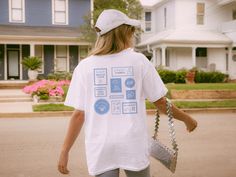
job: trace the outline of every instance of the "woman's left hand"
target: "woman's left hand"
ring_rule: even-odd
[[[67,165],[69,156],[68,152],[61,152],[60,157],[58,163],[58,171],[63,174],[69,174],[69,170],[67,169]]]
[[[198,125],[197,121],[194,119],[190,117],[186,119],[185,122],[186,127],[188,132],[191,132],[195,130]]]

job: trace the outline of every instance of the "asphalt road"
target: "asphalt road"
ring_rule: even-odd
[[[191,133],[187,132],[183,123],[175,120],[176,135],[180,150],[179,155],[176,173],[173,175],[167,170],[160,163],[155,160],[151,159],[151,171],[152,177],[169,177],[173,176],[178,177],[236,177],[236,113],[218,113],[216,114],[191,114],[197,120],[199,125],[195,132]],[[64,118],[0,118],[0,177],[60,177],[67,176],[60,174],[57,170],[57,161],[69,121],[68,117]],[[85,159],[83,132],[78,138],[71,150],[68,167],[70,171],[70,177],[89,177]],[[166,117],[162,115],[160,131],[160,138],[164,142],[169,142],[167,123]],[[155,116],[148,116],[148,123],[151,134]],[[121,177],[125,177],[123,171],[121,171]]]

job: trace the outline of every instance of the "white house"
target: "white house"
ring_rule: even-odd
[[[215,70],[230,74],[230,79],[236,79],[236,0],[153,0],[146,3],[148,0],[140,0],[144,8],[144,13],[142,27],[144,32],[141,36],[141,42],[137,45],[137,49],[141,51],[148,56],[150,56],[155,66],[161,65],[166,68],[173,70],[185,68],[189,69],[195,66],[204,70]]]

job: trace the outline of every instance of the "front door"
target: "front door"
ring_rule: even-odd
[[[7,79],[19,79],[20,77],[20,71],[19,54],[19,50],[8,50],[7,53]]]

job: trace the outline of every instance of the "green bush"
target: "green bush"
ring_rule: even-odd
[[[228,75],[220,72],[214,71],[216,72],[209,72],[198,70],[197,69],[195,76],[195,82],[198,83],[221,83],[227,81]],[[173,71],[165,69],[159,68],[157,70],[161,78],[165,84],[168,83],[186,83],[185,79],[187,74],[188,70],[182,69],[177,71]]]
[[[24,68],[32,70],[36,70],[40,68],[42,64],[42,60],[38,57],[34,56],[27,56],[29,57],[25,57],[22,61],[23,62],[21,62]]]
[[[220,83],[225,82],[225,81],[227,77],[227,75],[223,73],[215,71],[213,72],[197,71],[195,77],[195,82],[198,83]]]
[[[175,71],[168,70],[164,69],[159,69],[157,70],[161,78],[164,83],[174,83],[176,79],[176,75]]]
[[[73,75],[69,72],[54,72],[56,73],[52,73],[48,74],[47,79],[52,80],[57,80],[55,81],[64,80],[71,80],[72,76]]]
[[[176,71],[176,76],[175,83],[186,83],[185,79],[187,72],[187,70],[182,70],[184,69]]]

